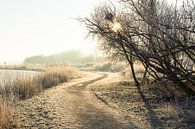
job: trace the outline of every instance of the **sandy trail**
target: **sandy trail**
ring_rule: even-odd
[[[19,128],[30,128],[51,129],[104,129],[135,129],[121,114],[116,111],[110,108],[103,103],[97,100],[92,94],[88,88],[96,83],[104,80],[104,81],[110,77],[110,74],[100,73],[89,73],[86,77],[78,79],[73,80],[70,82],[62,84],[61,85],[47,90],[43,93],[28,100],[22,101],[19,102],[16,108],[15,114],[16,120],[18,118]]]

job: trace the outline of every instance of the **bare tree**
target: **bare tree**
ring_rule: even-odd
[[[83,23],[84,22],[90,34],[97,37],[99,40],[100,46],[105,50],[112,56],[119,56],[124,57],[130,65],[133,78],[136,84],[139,85],[139,82],[136,76],[134,69],[134,61],[139,60],[143,65],[148,74],[155,79],[165,79],[173,82],[189,96],[195,95],[195,91],[193,90],[195,87],[195,80],[193,66],[195,62],[195,16],[195,6],[193,1],[184,3],[182,7],[177,7],[177,2],[175,6],[166,4],[167,3],[156,0],[121,0],[121,2],[124,6],[123,10],[122,10],[115,15],[109,15],[113,18],[107,18],[107,14],[110,14],[110,6],[106,5],[98,7],[95,10],[92,14],[90,18],[83,19]]]

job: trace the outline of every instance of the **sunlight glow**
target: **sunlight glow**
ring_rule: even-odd
[[[117,32],[121,30],[122,28],[120,23],[116,22],[111,25],[111,29],[115,32]]]

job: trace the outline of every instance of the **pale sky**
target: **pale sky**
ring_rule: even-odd
[[[85,39],[87,33],[84,26],[83,26],[77,21],[72,18],[79,17],[83,17],[88,16],[95,6],[99,3],[106,0],[0,0],[0,63],[5,61],[10,62],[17,62],[21,61],[26,57],[34,55],[47,55],[64,51],[74,49],[84,51],[94,51],[95,47],[95,43],[93,43],[93,40]]]
[[[90,51],[95,51],[95,45],[94,41],[89,39],[85,39],[87,32],[84,27],[77,21],[72,18],[89,16],[94,7],[98,4],[109,0],[0,0],[0,62],[18,62],[23,61],[24,58],[35,55],[47,55],[74,49],[83,51],[87,52]]]

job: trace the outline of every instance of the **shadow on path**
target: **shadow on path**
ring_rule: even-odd
[[[102,74],[101,76],[94,79],[93,79],[75,84],[70,87],[69,86],[67,90],[72,96],[73,100],[72,105],[73,103],[72,113],[73,111],[75,115],[80,123],[79,125],[83,125],[77,128],[84,129],[141,129],[138,127],[128,120],[124,120],[124,118],[117,117],[111,113],[109,111],[113,109],[110,109],[105,105],[104,104],[100,106],[100,105],[97,101],[88,99],[86,99],[85,92],[85,88],[89,85],[94,83],[107,77],[108,77],[108,74]]]

